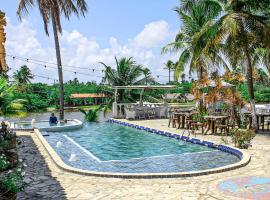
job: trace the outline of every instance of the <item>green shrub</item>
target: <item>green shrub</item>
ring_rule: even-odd
[[[232,141],[235,145],[237,147],[242,149],[246,149],[251,146],[251,142],[252,140],[255,136],[255,132],[253,130],[239,129],[232,129],[230,132],[231,138],[232,136]]]
[[[98,113],[100,112],[103,107],[104,106],[99,106],[96,108],[91,109],[87,112],[84,110],[80,108],[79,111],[83,113],[85,116],[85,121],[90,122],[96,121],[98,117]]]
[[[6,156],[3,154],[1,155],[0,156],[0,171],[3,171],[7,169],[9,165],[9,161],[8,161]]]
[[[23,175],[24,177],[25,172],[24,172],[22,167],[17,167],[14,171],[10,172],[4,179],[3,181],[3,185],[6,190],[10,192],[15,193],[22,191],[24,186],[23,179]]]

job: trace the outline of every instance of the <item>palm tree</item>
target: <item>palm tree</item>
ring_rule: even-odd
[[[203,50],[207,44],[210,33],[215,30],[211,28],[212,20],[218,16],[219,12],[216,5],[211,4],[206,2],[202,0],[183,0],[180,6],[175,8],[174,10],[178,15],[182,23],[181,29],[176,36],[174,41],[162,48],[162,53],[173,52],[181,52],[179,59],[175,68],[175,78],[177,82],[179,78],[179,75],[185,71],[185,67],[189,64],[189,73],[197,72],[199,79],[202,79],[204,74],[205,74],[209,68],[220,67],[225,67],[223,68],[228,69],[227,65],[220,54],[218,49],[214,48],[209,49],[209,52],[205,53],[204,54]]]
[[[121,58],[119,61],[115,56],[116,66],[116,70],[102,62],[100,62],[105,68],[105,78],[108,83],[113,86],[121,86],[136,85],[136,84],[139,80],[139,78],[143,75],[143,71],[141,65],[137,65],[135,61],[134,62],[132,57],[128,58]]]
[[[171,83],[171,71],[174,70],[175,70],[175,63],[173,61],[169,60],[165,63],[165,66],[167,66],[163,69],[167,69],[169,73],[169,83]]]
[[[32,74],[30,69],[25,65],[21,66],[19,70],[16,70],[16,73],[15,71],[13,77],[17,84],[18,83],[20,85],[24,85],[30,83],[31,83],[31,79],[35,78],[34,77],[33,74]]]
[[[116,66],[116,70],[102,62],[100,62],[105,68],[105,74],[104,81],[113,86],[124,86],[135,85],[141,82],[141,79],[140,79],[143,74],[143,69],[141,65],[137,65],[135,61],[134,62],[132,57],[128,58],[121,58],[119,61],[115,56]],[[122,101],[128,97],[130,95],[124,95],[125,91],[120,90],[119,93],[119,99]]]
[[[268,25],[269,16],[264,15],[264,13],[263,0],[259,0],[255,2],[250,0],[245,1],[239,0],[210,0],[216,7],[219,7],[219,17],[213,25],[212,28],[216,30],[213,35],[212,39],[208,41],[209,46],[217,46],[221,47],[223,52],[230,62],[235,66],[238,64],[246,64],[246,77],[248,85],[252,115],[252,125],[254,129],[257,128],[257,123],[255,109],[255,104],[253,82],[254,61],[256,48],[262,47],[263,48],[269,49],[270,46],[268,38],[269,30],[269,23]]]
[[[143,74],[145,78],[145,83],[143,83],[147,85],[148,84],[148,80],[151,76],[151,72],[150,69],[145,67],[145,68],[142,69]]]
[[[43,19],[44,25],[45,33],[49,36],[48,26],[50,22],[52,22],[54,37],[56,54],[58,69],[59,82],[59,86],[60,118],[62,121],[64,118],[64,92],[63,77],[61,57],[59,39],[57,34],[62,32],[61,19],[61,15],[64,15],[65,18],[69,20],[72,14],[79,16],[80,14],[84,16],[87,11],[87,4],[85,0],[19,0],[19,4],[17,12],[20,20],[23,14],[28,14],[28,9],[37,6]]]

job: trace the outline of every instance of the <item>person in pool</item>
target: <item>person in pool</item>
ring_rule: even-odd
[[[49,123],[52,124],[57,124],[58,122],[57,117],[53,114],[55,113],[52,113],[49,119]]]

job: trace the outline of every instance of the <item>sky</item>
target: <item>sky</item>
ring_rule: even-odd
[[[103,75],[102,71],[103,67],[98,62],[102,62],[115,68],[115,62],[114,57],[133,57],[137,63],[149,68],[152,72],[152,74],[159,82],[164,83],[168,80],[168,71],[164,69],[164,63],[169,59],[176,61],[178,53],[172,54],[161,55],[161,48],[166,44],[172,41],[180,28],[180,21],[173,8],[179,4],[179,0],[87,0],[89,10],[85,17],[80,17],[79,19],[74,16],[68,21],[62,17],[62,21],[63,31],[60,37],[60,41],[64,74],[64,82],[76,78],[83,82],[90,81],[100,81]],[[51,78],[50,80],[36,76],[34,82],[41,82],[52,83],[54,79],[58,79],[57,72],[54,65],[49,63],[56,63],[53,35],[50,28],[50,37],[46,36],[43,26],[43,22],[37,8],[30,9],[29,15],[23,17],[23,21],[19,21],[16,13],[18,1],[14,1],[0,0],[0,10],[6,13],[8,24],[6,30],[7,36],[6,47],[8,55],[15,56],[17,59],[7,56],[7,63],[11,69],[9,73],[10,75],[23,64],[27,64],[31,69],[33,74]],[[49,62],[47,63],[34,64],[31,59]],[[28,62],[23,58],[30,58]]]

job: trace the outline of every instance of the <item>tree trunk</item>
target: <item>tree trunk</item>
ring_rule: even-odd
[[[203,96],[202,96],[199,101],[199,112],[202,113],[205,111],[204,107],[203,103],[204,104],[203,100]],[[203,68],[201,65],[199,68],[199,78],[198,76],[199,80],[200,81],[201,81],[203,77]]]
[[[64,118],[64,93],[63,76],[62,68],[61,57],[60,48],[58,34],[56,23],[53,13],[52,11],[52,18],[53,30],[54,34],[55,46],[57,62],[58,69],[59,85],[59,102],[60,120],[63,120]]]
[[[257,123],[256,113],[255,104],[254,92],[253,81],[253,69],[252,67],[250,54],[248,50],[248,48],[246,44],[244,44],[244,50],[247,60],[247,70],[246,77],[248,85],[248,89],[250,98],[250,103],[252,119],[252,129],[256,130],[258,128]]]
[[[171,79],[171,69],[169,67],[169,85],[171,81],[170,77]]]

